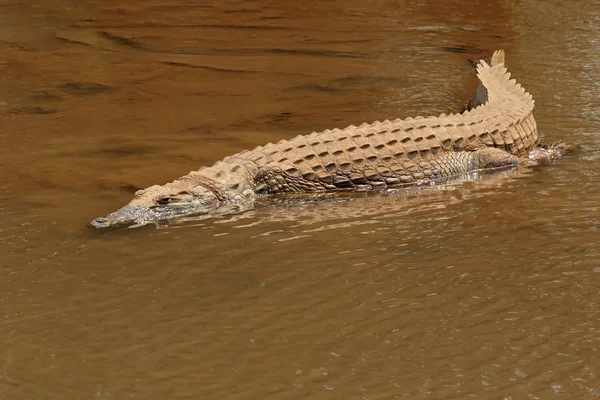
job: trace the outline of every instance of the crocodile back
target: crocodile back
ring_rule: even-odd
[[[492,56],[491,65],[481,60],[476,71],[482,87],[476,97],[476,107],[459,114],[389,120],[356,126],[352,125],[342,129],[325,130],[262,146],[230,156],[213,166],[199,171],[211,176],[218,181],[235,176],[255,177],[264,168],[277,169],[290,176],[310,181],[330,182],[337,176],[342,175],[352,180],[383,181],[385,177],[400,177],[408,183],[431,176],[431,162],[445,152],[471,150],[487,147],[496,147],[515,155],[523,156],[539,141],[539,134],[532,113],[535,104],[530,94],[512,79],[504,66],[504,52],[498,51]],[[235,186],[239,179],[230,179]]]

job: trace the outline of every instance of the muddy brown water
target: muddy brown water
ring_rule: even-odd
[[[600,399],[600,99],[600,8],[595,1],[501,1],[466,3],[455,1],[164,1],[1,1],[0,15],[0,398],[5,399],[574,399]],[[128,202],[135,189],[166,182],[246,148],[318,130],[391,118],[459,111],[477,85],[468,58],[487,57],[496,48],[505,48],[510,71],[535,96],[537,122],[549,141],[561,139],[579,146],[576,152],[550,165],[426,190],[357,198],[277,205],[217,218],[156,227],[98,232],[87,229],[85,223]]]

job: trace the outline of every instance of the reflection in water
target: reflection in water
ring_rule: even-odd
[[[597,353],[599,333],[598,288],[600,281],[598,139],[598,5],[593,2],[501,1],[466,7],[463,2],[237,2],[194,4],[189,2],[49,1],[34,4],[0,0],[0,180],[0,393],[11,399],[52,398],[236,399],[275,398],[356,399],[397,398],[594,399],[600,397]],[[578,151],[554,164],[474,181],[385,195],[268,205],[252,211],[155,227],[98,232],[85,229],[85,222],[126,202],[136,189],[168,181],[243,149],[316,130],[390,118],[458,111],[477,84],[467,60],[487,56],[496,48],[507,50],[511,69],[536,100],[536,119],[550,141],[561,139],[579,145]]]
[[[272,196],[260,198],[251,203],[244,205],[237,204],[217,210],[215,213],[179,218],[168,221],[160,221],[156,226],[163,229],[184,228],[198,225],[194,222],[203,221],[202,226],[213,223],[212,218],[221,216],[217,223],[222,224],[232,223],[234,228],[244,227],[273,222],[289,222],[299,227],[318,225],[317,230],[347,228],[354,225],[374,223],[378,220],[402,217],[407,217],[418,212],[420,218],[429,211],[443,209],[455,203],[496,193],[499,188],[508,187],[512,179],[526,176],[531,170],[525,167],[515,170],[510,170],[484,175],[475,174],[443,183],[387,190],[383,192],[341,192],[333,193]],[[247,226],[246,220],[257,220]]]

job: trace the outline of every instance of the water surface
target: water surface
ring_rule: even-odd
[[[327,2],[231,1],[222,2],[53,0],[33,2],[3,0],[0,9],[0,398],[13,399],[295,399],[595,399],[600,397],[600,240],[599,140],[600,7],[595,2],[525,1],[474,2],[468,7],[457,1],[331,1]],[[192,220],[170,226],[97,232],[87,229],[85,223],[128,202],[136,189],[166,182],[241,150],[318,130],[383,119],[460,111],[477,85],[469,60],[488,56],[496,49],[505,48],[510,72],[534,95],[538,125],[549,141],[561,139],[579,146],[576,152],[550,165],[424,190],[411,190],[396,194],[277,205],[207,220]]]

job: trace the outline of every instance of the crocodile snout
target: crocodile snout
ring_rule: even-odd
[[[120,226],[136,224],[145,224],[151,212],[148,208],[126,205],[120,209],[107,215],[106,217],[99,217],[95,219],[88,224],[90,226],[99,229],[115,226]]]

